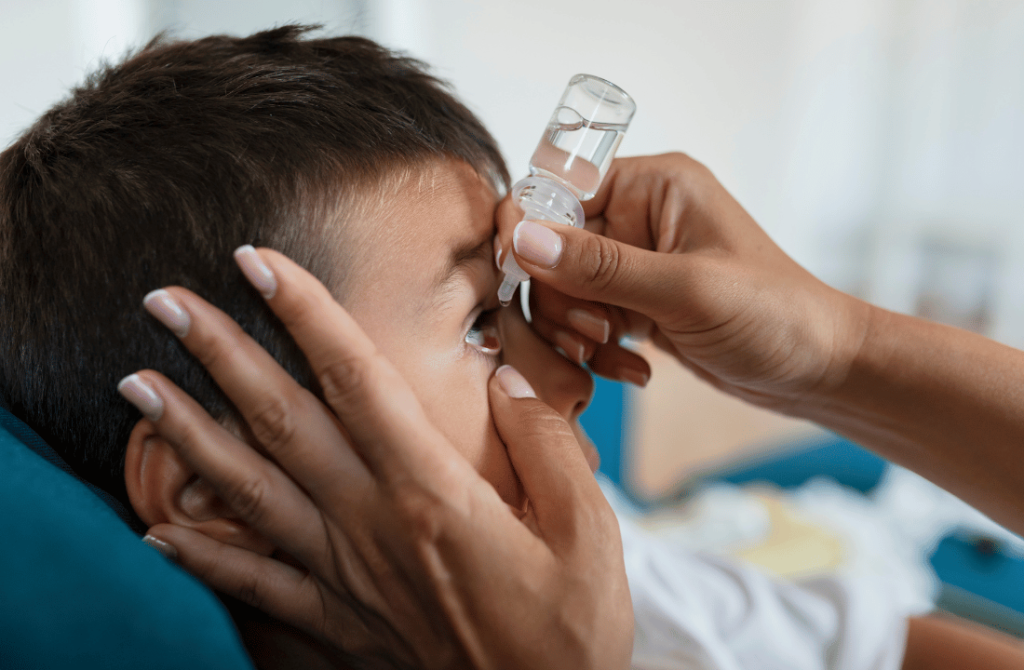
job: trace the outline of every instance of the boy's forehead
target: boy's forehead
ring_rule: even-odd
[[[435,160],[403,172],[381,184],[380,192],[358,221],[354,221],[349,239],[356,247],[350,255],[359,260],[350,268],[356,272],[346,283],[358,293],[365,293],[369,283],[378,289],[387,285],[411,297],[426,298],[440,286],[449,270],[471,251],[484,243],[489,244],[495,232],[494,215],[497,203],[497,195],[490,183],[465,162],[454,160]]]

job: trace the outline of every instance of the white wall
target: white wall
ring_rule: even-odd
[[[635,97],[639,110],[620,153],[637,154],[682,149],[706,163],[788,252],[827,282],[905,312],[920,310],[922,295],[957,285],[937,314],[1019,346],[1024,345],[1024,78],[1024,3],[1020,0],[651,0],[624,4],[619,0],[522,0],[513,5],[456,0],[388,0],[368,23],[368,30],[387,44],[409,49],[432,64],[472,104],[501,142],[514,174],[521,174],[554,102],[571,73],[587,71],[615,81]],[[947,278],[966,268],[970,281],[926,287],[928,277]],[[936,244],[965,252],[930,255]],[[974,302],[987,310],[984,319],[955,315],[976,313]],[[938,271],[921,274],[938,262]]]
[[[330,31],[365,33],[429,61],[482,117],[504,148],[514,174],[521,174],[554,103],[572,73],[589,72],[614,80],[635,97],[639,111],[620,151],[624,154],[684,150],[705,162],[787,251],[828,282],[908,312],[919,308],[922,267],[948,256],[955,266],[989,265],[984,299],[967,291],[953,302],[983,301],[993,314],[978,327],[1010,343],[1024,345],[1024,0],[0,0],[0,144],[5,145],[102,58],[114,58],[166,27],[184,38],[215,32],[245,33],[290,20],[326,23]],[[921,250],[936,246],[974,249],[960,259],[948,254],[936,261]]]
[[[41,114],[63,97],[103,60],[116,61],[130,49],[139,47],[163,29],[180,38],[192,38],[215,33],[247,34],[287,22],[320,23],[328,30],[338,33],[363,31],[365,10],[359,0],[158,0],[0,0],[0,147],[6,146]]]
[[[133,0],[104,0],[88,3],[83,0],[45,0],[38,2],[27,2],[16,0],[0,0],[0,147],[7,145],[53,104],[65,96],[70,88],[80,82],[102,57],[115,58],[130,44],[139,40],[140,6]]]
[[[521,173],[552,108],[570,75],[580,71],[595,73],[619,84],[635,98],[639,110],[620,152],[632,155],[682,149],[706,163],[788,250],[816,270],[827,272],[835,263],[820,261],[823,244],[855,237],[875,199],[877,187],[879,71],[883,70],[885,3],[875,0],[849,2],[653,1],[624,4],[605,0],[585,3],[538,0],[517,1],[514,11],[504,4],[446,0],[429,3],[434,11],[424,14],[427,37],[417,44],[419,54],[438,68],[476,108],[501,143],[514,173]],[[832,223],[823,232],[816,224],[824,218]],[[840,275],[839,283],[854,283]]]

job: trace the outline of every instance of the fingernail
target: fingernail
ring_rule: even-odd
[[[146,534],[142,539],[142,542],[155,549],[161,553],[166,558],[172,561],[176,561],[178,554],[176,548],[172,545],[151,535]]]
[[[610,321],[581,308],[572,308],[567,311],[566,316],[570,324],[582,334],[602,344],[607,343],[610,335]]]
[[[277,287],[276,279],[273,273],[260,257],[252,245],[244,245],[235,250],[234,255],[236,261],[243,273],[250,282],[261,294],[267,301],[275,295]]]
[[[525,398],[536,398],[536,394],[529,383],[516,369],[509,365],[503,365],[495,373],[498,379],[499,384],[509,397],[516,399]]]
[[[161,418],[164,408],[163,400],[158,396],[152,387],[136,374],[131,374],[121,380],[118,384],[117,389],[122,396],[131,403],[147,418],[155,422]]]
[[[522,257],[533,264],[549,269],[554,268],[559,263],[563,250],[563,243],[562,236],[542,225],[533,221],[525,220],[516,225],[513,237],[514,250]]]
[[[148,293],[144,298],[143,303],[145,308],[148,312],[180,338],[187,336],[190,328],[190,316],[168,291],[159,289]]]
[[[555,344],[559,347],[566,353],[568,358],[582,366],[585,356],[585,350],[584,345],[567,333],[563,331],[556,331],[554,336]]]
[[[495,263],[498,270],[501,270],[501,262],[502,244],[497,234],[494,238]]]
[[[649,380],[649,375],[643,373],[631,368],[620,368],[618,371],[618,377],[619,379],[630,383],[640,388],[644,388],[647,384]]]

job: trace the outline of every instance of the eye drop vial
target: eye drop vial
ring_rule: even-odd
[[[635,103],[625,91],[608,81],[592,75],[578,74],[571,79],[561,98],[529,163],[530,175],[516,183],[512,189],[512,196],[524,213],[524,220],[546,220],[581,228],[586,221],[580,202],[591,199],[597,192],[636,109]],[[498,292],[498,298],[502,305],[508,305],[518,285],[530,276],[518,266],[510,250],[502,266],[504,277]]]

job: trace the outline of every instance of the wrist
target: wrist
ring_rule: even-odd
[[[883,389],[890,389],[906,362],[893,364],[893,357],[899,358],[901,341],[913,335],[903,331],[907,317],[873,305],[848,295],[843,310],[841,336],[837,339],[835,353],[828,372],[821,381],[804,399],[794,414],[800,418],[811,420],[827,428],[845,434],[855,434],[867,440],[865,430],[874,438],[885,433],[890,440],[896,427],[888,413],[891,400]]]
[[[888,329],[891,313],[852,296],[836,291],[839,306],[834,324],[834,342],[827,370],[814,394],[824,397],[838,396],[855,375],[857,369],[874,356],[873,350],[879,343],[878,333]]]
[[[889,313],[864,301],[829,287],[822,295],[820,309],[810,325],[810,330],[815,334],[811,341],[808,374],[803,383],[799,383],[786,401],[785,413],[801,418],[821,421],[821,409],[830,407],[841,401],[847,387],[865,361],[874,356],[871,349],[879,343],[878,332],[887,328],[886,323]]]

